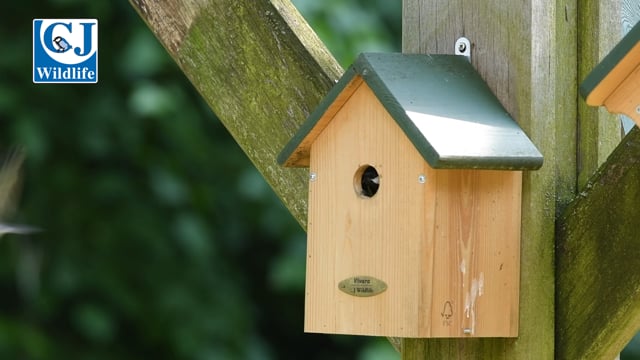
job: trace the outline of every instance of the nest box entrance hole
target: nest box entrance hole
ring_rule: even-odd
[[[364,198],[370,198],[374,196],[378,191],[380,186],[380,177],[376,168],[371,165],[367,164],[359,167],[356,171],[354,177],[354,188],[357,195]]]

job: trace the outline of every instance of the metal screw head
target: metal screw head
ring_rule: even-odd
[[[639,114],[640,114],[640,103],[636,108],[636,113]]]
[[[312,181],[312,182],[316,180],[317,178],[317,174],[315,172],[311,172],[309,176],[310,181]]]
[[[426,181],[426,176],[424,174],[420,174],[418,177],[418,181],[420,184],[424,184]]]
[[[454,54],[456,55],[460,55],[464,56],[468,59],[467,60],[471,61],[471,45],[470,40],[464,37],[462,37],[458,39],[457,40],[454,47]]]

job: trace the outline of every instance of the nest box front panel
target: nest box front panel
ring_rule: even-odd
[[[364,83],[353,94],[315,141],[311,150],[310,171],[313,175],[309,188],[308,252],[305,310],[305,331],[314,332],[369,335],[418,336],[421,325],[430,314],[420,298],[431,295],[430,282],[424,283],[422,274],[432,266],[429,247],[423,243],[429,241],[424,231],[425,207],[433,208],[433,194],[427,195],[433,188],[419,181],[419,174],[430,176],[425,162],[395,123],[389,116],[368,87]],[[386,289],[379,293],[371,287],[371,281],[383,283]],[[340,289],[340,282],[352,282],[347,289]]]

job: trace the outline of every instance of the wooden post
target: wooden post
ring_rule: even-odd
[[[414,53],[454,53],[453,45],[458,37],[465,36],[472,42],[472,62],[508,110],[532,138],[545,157],[545,164],[539,172],[525,173],[523,193],[522,263],[520,337],[517,342],[495,339],[475,341],[453,340],[408,340],[403,342],[403,358],[408,359],[437,358],[519,358],[550,359],[554,357],[554,286],[553,249],[555,238],[553,230],[556,217],[575,195],[578,177],[583,185],[619,141],[619,122],[603,120],[607,116],[601,112],[580,108],[581,114],[589,114],[578,127],[576,110],[578,106],[576,78],[603,56],[602,48],[616,45],[610,34],[614,6],[595,1],[580,3],[568,0],[553,3],[535,0],[520,2],[486,1],[404,0],[403,51]],[[591,46],[593,39],[597,39],[595,46]],[[577,47],[579,37],[582,47]]]
[[[520,337],[516,340],[499,339],[463,340],[404,340],[402,348],[403,359],[457,358],[510,359],[524,358],[549,359],[554,358],[554,226],[557,209],[570,199],[575,187],[575,112],[577,97],[575,46],[575,31],[566,31],[575,27],[575,3],[571,1],[552,2],[535,0],[522,1],[474,0],[404,0],[403,51],[411,53],[453,54],[456,38],[466,36],[472,43],[471,58],[474,65],[511,115],[525,130],[544,155],[544,166],[536,172],[525,172],[523,178],[521,273]]]
[[[579,50],[578,65],[578,81],[581,82],[617,43],[621,36],[620,1],[585,0],[580,2],[578,17],[578,46]],[[597,169],[606,159],[621,140],[621,128],[618,116],[607,112],[603,107],[597,108],[587,106],[581,99],[578,103],[578,147],[580,155],[578,169],[578,185],[581,189]]]

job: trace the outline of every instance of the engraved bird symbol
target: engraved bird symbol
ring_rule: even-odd
[[[444,304],[443,310],[441,313],[441,315],[444,319],[449,320],[453,315],[453,310],[452,305],[450,301],[446,301]]]
[[[28,234],[40,231],[39,228],[27,225],[5,223],[4,220],[9,213],[15,211],[15,201],[19,193],[20,177],[20,171],[24,158],[24,153],[19,150],[14,150],[5,161],[0,171],[0,238],[6,234]]]

